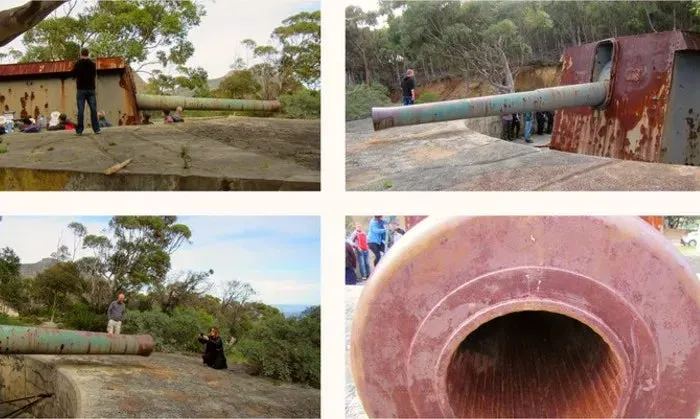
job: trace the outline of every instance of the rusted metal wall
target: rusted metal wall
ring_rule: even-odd
[[[700,164],[700,153],[693,144],[697,144],[697,129],[685,130],[676,127],[674,118],[694,116],[700,108],[700,96],[697,89],[680,88],[680,80],[690,81],[697,87],[699,74],[695,55],[686,56],[687,52],[700,50],[700,34],[676,31],[616,38],[610,85],[610,98],[604,111],[586,107],[558,110],[556,114],[551,147],[558,150],[622,159],[694,165]],[[564,52],[561,85],[568,85],[592,82],[597,42],[572,48]],[[674,83],[674,65],[677,72],[675,94],[671,94]]]
[[[645,221],[651,225],[657,230],[661,232],[663,232],[664,217],[662,216],[642,216],[641,218]]]
[[[74,61],[59,61],[52,62],[0,65],[0,107],[3,113],[14,111],[16,118],[25,117],[37,118],[43,114],[47,119],[52,111],[65,112],[70,119],[76,120],[77,116],[76,87],[75,81],[70,74]],[[104,111],[109,122],[115,125],[132,124],[139,122],[135,93],[135,86],[131,70],[122,58],[100,58],[96,60],[98,72],[96,82],[97,108]],[[85,124],[90,127],[90,111],[86,105]]]

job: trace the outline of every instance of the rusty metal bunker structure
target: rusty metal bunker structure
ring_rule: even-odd
[[[134,71],[130,68],[123,58],[117,57],[95,58],[97,68],[96,89],[98,110],[105,111],[106,119],[115,125],[138,125],[141,120],[140,111],[154,111],[173,110],[178,106],[191,110],[216,110],[273,112],[280,109],[280,101],[198,98],[139,94],[137,90]],[[75,61],[57,61],[0,65],[0,114],[12,112],[15,118],[47,116],[54,111],[59,111],[67,114],[71,118],[77,115],[76,94],[76,85],[70,74]],[[86,122],[89,122],[89,110],[86,105]]]
[[[374,417],[697,417],[700,403],[700,282],[673,244],[648,223],[637,217],[429,217],[421,221],[407,216],[407,234],[385,254],[368,282],[355,308],[351,334],[350,359],[353,377],[366,414]]]
[[[372,108],[372,117],[375,130],[399,126],[534,111],[556,110],[552,137],[550,147],[556,150],[629,160],[700,166],[700,33],[672,31],[614,38],[567,49],[562,56],[562,70],[559,86],[524,92],[390,108]]]

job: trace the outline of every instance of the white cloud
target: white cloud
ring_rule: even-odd
[[[219,295],[227,281],[234,279],[249,282],[258,292],[257,299],[268,304],[320,304],[320,221],[318,217],[181,217],[179,221],[189,225],[193,233],[193,245],[184,244],[172,257],[172,272],[214,270],[212,294]],[[24,263],[34,263],[54,252],[59,242],[73,249],[73,235],[66,226],[77,217],[16,217],[6,216],[0,222],[0,247],[12,247]],[[98,234],[106,228],[107,220],[88,220],[81,218],[80,222],[86,226],[90,234]],[[91,254],[86,250],[79,250],[78,257]],[[259,237],[250,237],[261,233],[265,233]]]

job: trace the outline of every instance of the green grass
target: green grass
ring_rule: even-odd
[[[8,150],[7,146],[3,145],[0,145],[0,154],[3,154],[7,152]]]

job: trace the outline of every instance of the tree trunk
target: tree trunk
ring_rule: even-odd
[[[643,2],[642,2],[645,13],[649,24],[653,32],[657,32],[657,31],[654,26],[651,19],[650,13],[645,3]]]
[[[55,310],[56,306],[57,294],[54,294],[54,296],[52,308],[52,312],[50,322],[52,323],[54,322]]]
[[[44,19],[52,12],[66,2],[66,0],[58,1],[30,1],[21,6],[6,10],[0,12],[0,47],[6,45],[19,36],[39,23]]]
[[[371,73],[367,57],[364,51],[361,51],[364,66],[365,76],[365,82],[369,87],[371,84]]]

